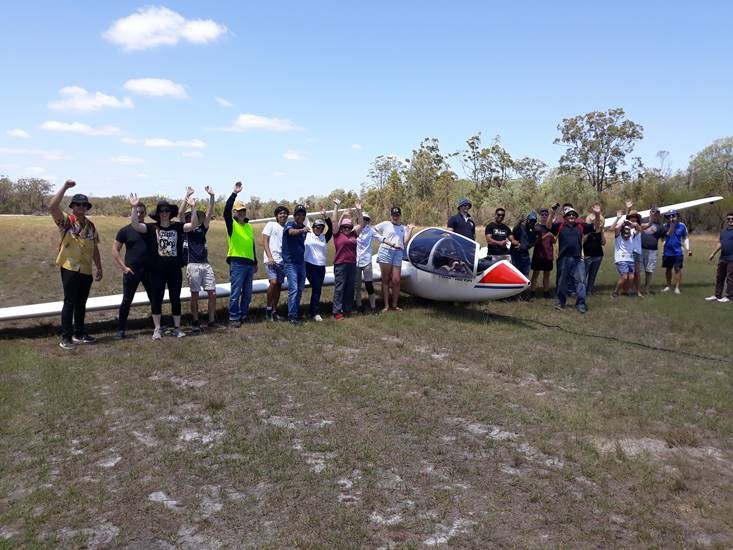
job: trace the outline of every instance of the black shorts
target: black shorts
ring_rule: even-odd
[[[553,270],[553,261],[541,257],[533,256],[531,263],[531,269],[535,271],[544,271],[549,272]]]
[[[681,256],[671,256],[663,255],[662,267],[666,269],[674,268],[675,270],[679,270],[683,268],[683,264],[684,256],[680,255]]]

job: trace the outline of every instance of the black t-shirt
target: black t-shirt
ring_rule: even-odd
[[[465,220],[462,214],[459,213],[449,218],[446,226],[455,232],[473,240],[475,240],[475,223],[473,219],[470,215]]]
[[[490,222],[485,229],[485,235],[489,236],[496,241],[506,240],[511,233],[511,229],[506,225],[502,223]],[[498,255],[506,255],[510,253],[506,246],[494,245],[487,245],[488,254],[493,256]]]
[[[593,233],[594,227],[592,224],[576,223],[572,225],[566,222],[561,222],[557,223],[553,223],[550,231],[558,237],[559,248],[558,253],[558,259],[565,257],[581,257],[583,235]]]
[[[643,230],[641,234],[642,248],[649,250],[658,250],[658,240],[666,234],[662,224],[656,223],[652,223],[647,229]]]
[[[534,227],[525,222],[524,224],[517,224],[514,228],[512,232],[513,237],[520,243],[520,247],[511,249],[513,253],[521,257],[529,256],[529,251],[535,244],[538,235]]]
[[[208,249],[206,239],[206,234],[209,230],[201,223],[196,229],[184,234],[184,249],[183,251],[184,263],[208,263]]]
[[[152,235],[149,233],[142,234],[135,230],[130,223],[119,230],[115,238],[115,240],[125,246],[124,263],[135,271],[148,266],[150,262],[154,249],[155,245],[152,241]]]
[[[587,235],[585,242],[583,245],[583,251],[586,257],[603,257],[604,253],[602,243],[602,232],[592,232]]]
[[[726,228],[721,231],[720,236],[721,251],[720,260],[727,261],[733,261],[733,229]],[[728,292],[730,295],[730,290]]]
[[[154,252],[153,259],[159,264],[177,263],[178,265],[182,265],[183,259],[183,224],[180,222],[173,222],[169,226],[164,228],[160,226],[159,222],[146,224],[148,231],[153,237],[153,244]]]

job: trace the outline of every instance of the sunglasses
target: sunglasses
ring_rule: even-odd
[[[727,217],[727,221],[733,221],[733,217]]]
[[[505,214],[503,213],[498,213],[494,215],[497,217],[505,217]]]
[[[159,212],[162,213],[171,213],[171,210],[166,208],[167,209],[160,209]]]

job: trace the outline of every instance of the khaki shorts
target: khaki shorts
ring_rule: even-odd
[[[361,278],[362,282],[373,282],[373,271],[372,264],[370,263],[363,267],[357,267],[357,271],[361,273]]]
[[[190,292],[200,292],[201,289],[208,291],[217,289],[213,269],[209,263],[188,263],[186,270],[189,281]]]

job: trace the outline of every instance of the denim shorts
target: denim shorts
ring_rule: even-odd
[[[276,280],[278,284],[283,284],[285,277],[284,269],[282,264],[275,264],[271,265],[265,262],[265,271],[268,281]]]
[[[403,256],[403,250],[399,249],[395,249],[388,247],[384,246],[380,246],[378,250],[377,259],[378,264],[389,264],[400,268]]]
[[[620,275],[629,274],[633,274],[635,271],[635,261],[622,261],[615,263],[617,270]]]

